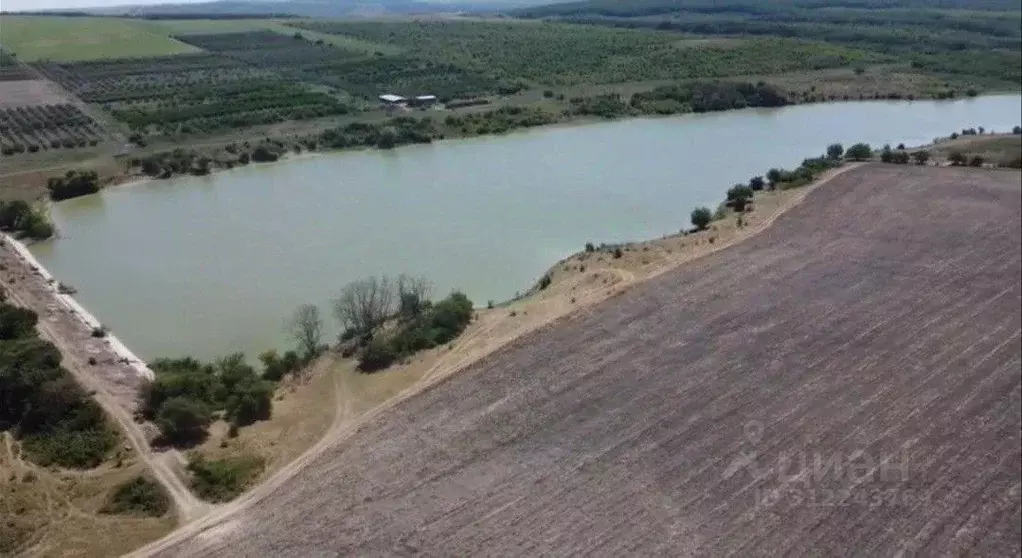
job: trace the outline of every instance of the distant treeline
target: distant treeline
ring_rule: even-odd
[[[284,19],[301,17],[290,13],[206,13],[198,12],[164,13],[120,14],[104,14],[81,11],[0,11],[0,15],[46,17],[83,17],[158,20],[227,20],[250,19]]]

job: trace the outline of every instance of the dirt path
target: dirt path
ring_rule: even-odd
[[[0,261],[3,265],[0,275],[0,283],[15,304],[34,310],[39,316],[37,327],[42,337],[51,342],[59,349],[63,357],[63,365],[94,398],[119,428],[135,452],[173,499],[180,521],[189,522],[209,512],[210,506],[193,496],[174,469],[179,456],[175,449],[156,453],[149,443],[147,435],[133,417],[141,377],[135,364],[127,362],[104,341],[93,337],[91,327],[58,300],[53,287],[13,247],[10,237],[2,236],[0,244]]]

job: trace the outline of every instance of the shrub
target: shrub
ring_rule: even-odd
[[[133,514],[160,517],[169,511],[171,502],[169,497],[161,485],[143,476],[139,476],[118,486],[110,496],[107,503],[100,509],[100,513],[109,514]]]
[[[205,438],[207,429],[212,420],[212,414],[208,406],[201,400],[179,396],[170,398],[161,405],[155,422],[169,443],[189,443],[200,442]]]
[[[912,157],[917,164],[922,165],[926,164],[930,157],[929,151],[924,150],[920,150],[912,153]]]
[[[1015,125],[1012,129],[1012,134],[1017,135],[1022,135],[1022,126]]]
[[[376,336],[366,346],[362,353],[359,364],[360,371],[371,372],[384,369],[388,367],[397,359],[398,355],[391,343],[386,340],[381,336]]]
[[[846,150],[845,157],[850,160],[857,161],[864,161],[870,159],[873,154],[871,147],[865,143],[857,143]]]
[[[546,274],[542,276],[538,283],[539,290],[544,290],[549,287],[552,282],[552,278],[551,278],[550,274]]]
[[[893,159],[893,152],[890,145],[884,145],[881,151],[880,158],[881,162],[887,163],[891,163]]]
[[[765,185],[765,179],[761,176],[757,176],[750,179],[749,184],[749,188],[754,191],[759,191],[764,189]]]
[[[242,493],[247,486],[261,473],[265,465],[263,458],[252,456],[245,456],[213,460],[208,460],[197,454],[192,457],[187,468],[191,475],[190,487],[203,499],[213,502],[226,502],[232,500]]]
[[[60,365],[61,355],[55,346],[38,338],[34,325],[36,318],[34,314],[0,302],[0,407],[0,430],[9,430],[22,441],[26,458],[46,467],[53,464],[65,467],[90,468],[100,464],[116,441],[116,437],[98,404],[90,398]]]
[[[963,152],[955,150],[948,154],[948,159],[952,164],[954,166],[962,166],[966,164],[967,160],[966,156]]]
[[[623,255],[623,253],[620,247],[615,247],[613,251],[613,258],[616,259],[620,259]]]
[[[969,166],[974,167],[982,167],[985,161],[983,157],[979,155],[974,155],[969,161]]]
[[[697,230],[705,230],[711,221],[713,216],[709,208],[703,207],[698,207],[692,211],[690,218],[691,218],[691,223],[695,226]]]
[[[835,143],[828,146],[827,151],[827,158],[834,160],[840,160],[844,154],[844,150],[843,146],[839,143]]]

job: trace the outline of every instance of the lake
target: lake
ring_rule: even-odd
[[[190,354],[204,359],[237,351],[252,354],[289,345],[283,324],[298,304],[317,303],[334,326],[329,302],[347,282],[371,275],[409,273],[428,277],[440,297],[457,287],[478,305],[503,300],[525,290],[557,260],[582,249],[584,244],[648,239],[689,227],[689,214],[696,205],[717,206],[728,187],[774,167],[795,167],[806,157],[821,154],[830,142],[919,145],[963,128],[977,126],[1003,132],[1022,122],[1022,96],[1000,95],[953,101],[849,102],[551,127],[499,136],[441,142],[386,151],[340,152],[297,157],[269,165],[253,165],[212,175],[139,183],[56,204],[51,212],[61,238],[32,246],[33,253],[56,277],[78,289],[77,298],[142,358]]]

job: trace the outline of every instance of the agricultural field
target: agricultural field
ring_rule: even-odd
[[[99,125],[72,103],[59,105],[39,105],[0,109],[0,152],[6,156],[27,152],[36,152],[42,149],[51,149],[96,146],[104,137],[104,132]]]
[[[823,69],[868,62],[877,57],[852,49],[816,43],[776,39],[746,41],[700,42],[693,44],[674,33],[609,29],[598,27],[545,23],[452,20],[416,21],[320,22],[312,21],[288,23],[294,27],[397,46],[415,54],[417,58],[461,66],[488,74],[491,79],[512,83],[518,81],[546,85],[594,84],[652,80],[665,80]]]
[[[825,554],[1016,555],[1021,551],[1019,488],[1022,483],[1022,386],[1018,372],[1022,359],[1022,220],[1017,172],[871,164],[841,174],[756,236],[653,278],[600,304],[520,338],[454,376],[357,425],[285,481],[176,534],[156,548],[158,556],[194,556],[345,553],[380,554],[560,554],[708,556],[749,553],[806,556]]]
[[[806,1],[796,6],[785,0],[740,0],[721,6],[700,2],[679,3],[673,0],[644,0],[624,3],[613,0],[586,0],[525,8],[512,13],[520,17],[591,24],[606,27],[636,29],[655,29],[702,36],[787,37],[821,41],[890,56],[910,63],[912,68],[933,74],[968,77],[1015,88],[1022,77],[1022,28],[1017,24],[1022,14],[1018,2],[1010,0],[946,1],[893,0],[882,3],[852,3],[845,7]]]
[[[15,53],[20,60],[27,62],[42,61],[64,61],[169,55],[196,51],[195,47],[177,41],[161,30],[148,25],[145,21],[118,18],[33,16],[20,16],[2,15],[0,19],[0,42],[6,50]]]
[[[331,66],[341,61],[364,58],[366,53],[359,51],[349,51],[329,45],[321,40],[307,40],[296,30],[293,36],[287,36],[273,31],[261,30],[256,31],[209,34],[191,34],[178,36],[180,40],[207,51],[240,61],[255,67],[271,69],[283,73],[295,72],[312,74],[329,70]]]
[[[349,107],[327,93],[313,91],[302,85],[286,81],[282,75],[230,57],[211,53],[200,53],[161,57],[66,63],[38,64],[41,72],[87,102],[97,104],[126,124],[139,136],[206,133],[270,123],[348,113]]]

